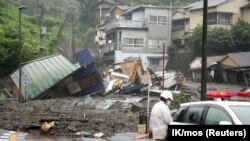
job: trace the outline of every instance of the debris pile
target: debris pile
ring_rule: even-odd
[[[93,72],[99,76],[96,69],[90,69],[94,64],[89,59],[88,63],[81,62],[81,66],[73,78],[84,76],[84,79],[78,79],[76,84],[69,89],[72,93],[63,97],[55,97],[62,94],[55,92],[48,94],[53,99],[43,99],[45,98],[29,100],[24,103],[20,103],[16,101],[7,101],[2,105],[0,107],[0,128],[12,130],[17,130],[17,124],[18,126],[18,130],[35,134],[60,135],[93,137],[102,138],[111,136],[116,133],[129,132],[138,132],[140,114],[147,114],[147,112],[159,99],[159,95],[163,88],[173,90],[182,90],[185,80],[184,76],[174,71],[155,72],[149,68],[144,72],[140,58],[129,57],[122,62],[114,64],[111,68],[106,68],[103,72],[103,77],[102,82],[105,88],[103,91],[100,91],[100,79],[91,79],[96,77],[92,77]],[[148,97],[149,88],[151,93],[158,93],[156,94],[152,94],[148,102]],[[75,89],[77,85],[81,86],[81,89]],[[145,131],[142,127],[140,131]],[[83,64],[92,64],[90,65],[82,65]],[[76,90],[80,91],[75,94]],[[87,59],[81,59],[85,61]]]
[[[183,74],[180,72],[173,71],[155,72],[150,68],[149,68],[145,71],[144,72],[143,67],[140,58],[136,57],[129,57],[126,59],[124,59],[124,61],[119,63],[115,63],[112,68],[107,68],[103,71],[104,81],[105,81],[107,85],[106,84],[105,94],[113,93],[122,94],[140,93],[145,91],[147,86],[149,85],[153,87],[156,89],[161,90],[164,86],[164,89],[179,90],[183,88],[185,82],[185,78]]]
[[[14,130],[13,121],[19,125],[21,131],[28,132],[34,134],[60,135],[73,136],[102,137],[112,136],[114,133],[127,132],[137,132],[138,130],[137,126],[139,121],[139,113],[144,110],[145,110],[146,106],[145,97],[126,97],[114,95],[113,96],[109,95],[104,98],[103,96],[92,96],[94,97],[86,96],[83,98],[64,98],[60,99],[40,100],[27,101],[26,103],[18,103],[14,102],[6,103],[0,107],[1,116],[0,119],[0,128],[11,130]]]

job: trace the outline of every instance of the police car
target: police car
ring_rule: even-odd
[[[172,125],[249,125],[250,123],[250,102],[246,102],[246,100],[250,98],[250,92],[244,92],[222,91],[209,91],[206,93],[206,97],[211,99],[212,98],[216,99],[217,100],[202,101],[194,102],[182,103],[176,113],[171,124]]]

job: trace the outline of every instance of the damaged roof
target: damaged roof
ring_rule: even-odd
[[[69,75],[77,69],[77,67],[66,59],[66,58],[61,55],[53,55],[55,56],[51,56],[44,58],[43,58],[25,63],[22,67],[22,80],[25,76],[28,81],[28,82],[26,86],[23,85],[26,83],[22,84],[22,96],[25,97],[25,93],[27,93],[29,99],[32,99],[39,95],[43,92],[50,88],[58,82],[63,79]],[[17,87],[19,87],[19,69],[12,74],[11,75],[12,80],[13,80]]]
[[[202,59],[201,57],[197,57],[188,65],[190,66],[190,70],[200,70],[202,66]],[[207,67],[209,67],[218,63],[216,62],[219,62],[221,58],[222,59],[224,56],[222,55],[220,56],[207,56]]]

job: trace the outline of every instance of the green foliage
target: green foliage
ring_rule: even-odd
[[[174,91],[172,92],[174,101],[172,103],[170,108],[173,109],[175,109],[179,107],[181,103],[183,103],[187,102],[187,98],[185,94],[186,93],[180,92],[182,91],[178,91],[176,92]]]
[[[194,30],[193,28],[193,32],[188,35],[187,41],[188,47],[190,47],[194,52],[198,54],[201,53],[202,41],[202,26],[198,25]]]
[[[10,56],[6,54],[8,54],[8,50],[3,47],[0,46],[0,64],[1,64],[5,63],[6,59]]]
[[[20,33],[19,18],[18,8],[14,6],[7,3],[0,2],[0,58],[0,77],[7,75],[12,72],[18,67],[19,63],[20,46],[19,37]],[[38,55],[41,54],[40,49],[41,44],[40,39],[40,29],[39,22],[36,17],[30,16],[28,16],[24,13],[26,9],[22,11],[21,19],[22,17],[22,22],[21,26],[22,30],[22,39],[23,47],[22,54],[23,62],[28,61],[42,56]],[[49,48],[54,48],[54,36],[50,36],[52,37],[47,37],[48,39],[44,44],[44,45],[47,49],[46,50],[51,52],[54,50]],[[55,21],[53,24],[56,25]],[[51,53],[47,53],[45,54],[49,54]]]
[[[86,30],[85,31],[85,32],[82,37],[83,42],[86,47],[90,48],[95,47],[94,42],[96,30],[94,28],[90,27]]]
[[[167,47],[167,52],[169,53],[173,53],[171,54],[176,53],[176,48],[177,48],[175,44],[172,44]]]
[[[239,51],[250,51],[250,24],[242,20],[238,20],[238,21],[234,26],[233,24],[232,30],[232,34],[234,42],[234,44],[235,48]]]
[[[232,51],[233,45],[232,35],[230,31],[231,30],[228,30],[223,28],[213,27],[215,28],[208,27],[207,32],[207,55],[219,55],[228,53]],[[202,45],[202,26],[198,25],[189,36],[187,39],[188,45],[196,54],[200,54],[201,53]]]
[[[95,33],[96,22],[95,6],[98,2],[98,0],[44,0],[44,7],[45,5],[43,20],[43,25],[47,27],[47,35],[43,37],[42,43],[40,36],[40,29],[41,19],[40,14],[42,9],[37,6],[41,6],[41,0],[22,0],[22,4],[27,6],[27,9],[22,10],[22,32],[23,52],[22,57],[24,62],[41,57],[45,55],[51,55],[57,51],[56,46],[60,47],[64,44],[66,48],[72,41],[72,25],[74,25],[75,33],[74,32],[75,47],[95,47],[94,41]],[[18,7],[21,1],[15,0],[2,0],[0,3],[0,77],[7,75],[17,69],[19,62],[19,58],[18,58],[20,49],[19,36],[19,14]],[[163,5],[172,3],[174,5],[182,1],[181,4],[185,4],[193,0],[181,1],[183,0],[153,0],[155,1],[147,0],[125,0],[130,4],[133,2],[135,6],[139,4]]]
[[[219,55],[231,52],[233,47],[233,43],[231,31],[223,28],[218,27],[220,28],[209,28],[208,31],[208,54],[213,55],[211,54],[217,55],[217,54]]]

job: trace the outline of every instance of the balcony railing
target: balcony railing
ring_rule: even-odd
[[[145,28],[146,26],[145,21],[139,21],[123,20],[116,19],[112,21],[105,26],[106,31],[116,28]]]

